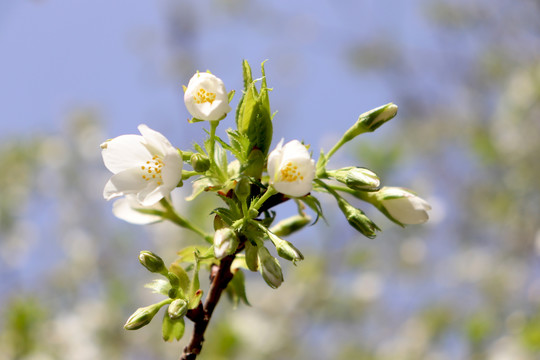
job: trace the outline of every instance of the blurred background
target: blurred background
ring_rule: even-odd
[[[400,229],[366,204],[361,206],[384,231],[372,241],[350,229],[333,201],[321,195],[328,223],[321,222],[290,238],[307,258],[296,267],[284,264],[285,283],[277,290],[270,289],[258,274],[248,274],[247,293],[252,306],[235,308],[223,298],[210,325],[201,359],[269,359],[452,360],[457,359],[526,360],[540,357],[540,140],[540,2],[536,0],[291,1],[221,0],[132,2],[128,1],[9,0],[0,2],[0,349],[0,359],[176,359],[190,337],[191,322],[181,343],[163,343],[159,320],[134,333],[121,328],[134,309],[161,299],[142,286],[153,278],[137,261],[139,250],[152,250],[171,263],[176,250],[195,241],[191,234],[167,224],[139,227],[114,218],[101,192],[109,175],[101,160],[99,144],[109,138],[135,132],[141,122],[165,134],[177,148],[187,149],[203,139],[204,124],[188,124],[182,89],[196,70],[210,70],[236,91],[235,106],[242,88],[241,61],[247,59],[259,77],[259,64],[267,59],[266,67],[274,117],[274,142],[301,138],[315,149],[329,149],[360,113],[392,101],[399,105],[399,116],[374,133],[364,135],[344,147],[331,163],[335,168],[353,164],[370,168],[379,174],[384,184],[412,188],[434,206],[428,224]],[[195,204],[184,202],[189,183],[173,195],[179,211],[201,226],[210,228],[209,212],[216,204],[210,195]],[[217,132],[235,125],[230,115]],[[284,205],[280,218],[294,211]]]

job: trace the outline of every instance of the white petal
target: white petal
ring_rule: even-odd
[[[183,160],[177,152],[176,153],[165,155],[163,159],[163,166],[161,175],[162,175],[163,182],[164,187],[169,188],[171,192],[175,188],[180,181],[182,177]]]
[[[274,150],[269,154],[267,164],[267,168],[271,183],[273,181],[278,171],[281,164],[283,155],[282,151],[282,147],[284,139],[282,138]]]
[[[128,194],[137,193],[144,189],[147,185],[149,183],[142,178],[142,171],[138,168],[132,168],[118,173],[112,176],[109,181],[111,185],[107,184],[105,189],[109,188],[111,190],[115,189],[115,193]]]
[[[137,193],[137,200],[144,206],[152,206],[158,202],[168,194],[164,192],[162,186],[156,187],[153,183],[149,183],[147,187],[141,191]]]
[[[102,146],[102,155],[105,166],[112,172],[116,174],[127,169],[139,166],[143,162],[152,156],[151,155],[143,144],[143,137],[138,135],[122,135],[107,142],[105,147]]]
[[[420,224],[425,222],[429,219],[427,212],[423,210],[416,210],[411,203],[408,198],[398,198],[384,201],[384,205],[388,211],[390,215],[400,222],[404,224]]]
[[[153,154],[157,154],[161,156],[173,152],[177,152],[176,150],[165,136],[143,124],[138,126],[138,130],[140,131],[149,150]]]
[[[113,204],[112,212],[115,216],[121,219],[134,224],[143,225],[155,223],[161,221],[162,217],[158,216],[158,215],[146,214],[136,210],[137,208],[144,209],[151,209],[162,210],[161,204],[156,204],[156,206],[150,207],[144,207],[139,204],[136,200],[131,197],[126,197],[116,200]]]

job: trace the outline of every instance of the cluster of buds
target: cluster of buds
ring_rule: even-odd
[[[190,123],[206,121],[210,126],[209,135],[202,145],[194,143],[192,149],[176,149],[164,135],[144,125],[139,126],[140,135],[122,135],[101,144],[104,163],[113,174],[105,186],[103,194],[107,200],[117,198],[112,211],[120,218],[136,224],[146,224],[166,220],[195,232],[205,241],[204,245],[182,249],[177,260],[168,268],[160,257],[148,251],[141,252],[139,258],[142,265],[151,272],[163,276],[147,286],[167,297],[164,301],[138,309],[128,320],[125,329],[137,329],[149,323],[161,307],[168,305],[163,321],[163,336],[165,340],[179,339],[184,333],[184,316],[201,304],[202,293],[198,277],[200,266],[212,269],[224,263],[234,266],[232,279],[227,288],[233,299],[240,299],[247,303],[241,268],[259,272],[270,287],[277,289],[285,279],[278,257],[296,264],[305,258],[302,252],[290,241],[283,239],[311,223],[311,218],[303,211],[310,208],[318,218],[323,216],[323,208],[313,192],[329,194],[335,198],[337,206],[354,229],[369,238],[374,238],[380,229],[363,211],[351,203],[345,196],[368,202],[398,225],[417,224],[427,221],[429,204],[409,190],[392,187],[381,187],[381,179],[371,170],[356,165],[334,170],[328,168],[330,159],[337,150],[360,134],[373,131],[397,115],[397,106],[391,103],[362,114],[330,151],[321,153],[316,163],[309,148],[300,140],[280,140],[271,151],[273,129],[264,62],[261,66],[262,78],[253,80],[250,64],[243,62],[244,89],[236,110],[236,129],[227,129],[228,140],[216,137],[216,128],[232,109],[230,104],[236,92],[227,92],[223,81],[209,72],[197,72],[184,89],[185,105],[191,116]],[[178,213],[171,202],[171,192],[185,183],[190,178],[193,189],[189,202],[204,193],[214,192],[225,204],[213,210],[215,233],[209,234]],[[272,208],[286,201],[296,201],[298,213],[273,225],[276,215]]]

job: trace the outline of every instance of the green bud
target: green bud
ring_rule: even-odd
[[[235,191],[236,196],[240,201],[245,202],[249,196],[251,192],[251,185],[249,180],[247,177],[243,177],[237,182],[236,186]]]
[[[245,258],[246,264],[249,270],[253,271],[257,271],[258,269],[258,246],[251,243],[251,241],[246,241],[245,244]]]
[[[210,161],[208,157],[207,156],[200,153],[195,153],[191,155],[190,160],[192,166],[194,170],[194,171],[202,173],[207,171],[210,167]]]
[[[146,325],[151,322],[151,321],[155,315],[163,305],[162,303],[158,303],[149,306],[137,309],[128,319],[124,327],[127,330],[136,330]]]
[[[160,273],[166,275],[168,271],[167,270],[163,261],[160,257],[153,253],[149,251],[141,251],[139,256],[139,260],[141,264],[151,272],[154,273]]]
[[[278,255],[283,258],[290,261],[296,262],[304,259],[304,257],[300,251],[296,248],[289,242],[280,238],[274,234],[270,231],[268,231],[267,234],[270,239],[275,246],[277,251]]]
[[[367,132],[372,132],[389,120],[396,116],[398,108],[394,103],[390,103],[364,113],[360,115],[356,123],[352,127],[348,129],[344,136],[345,140],[348,141],[361,134]]]
[[[354,190],[367,191],[377,191],[380,187],[380,180],[376,174],[370,170],[365,168],[357,167],[347,167],[342,169],[331,171],[327,171],[327,175],[334,178],[340,182],[346,185],[350,188]]]
[[[214,254],[217,259],[220,259],[235,252],[239,244],[239,241],[237,236],[233,229],[227,227],[216,230],[214,237]]]
[[[177,275],[172,272],[167,272],[167,275],[166,275],[173,289],[174,288],[178,288],[180,284],[180,281]]]
[[[310,223],[311,219],[312,218],[308,216],[296,215],[280,221],[274,226],[270,230],[274,235],[279,236],[286,236],[291,234],[301,229]]]
[[[380,230],[377,225],[370,220],[364,213],[363,211],[352,206],[342,198],[338,198],[338,204],[340,208],[346,217],[350,225],[358,231],[367,237],[371,239],[376,237],[375,231]]]
[[[267,284],[274,289],[279,287],[283,281],[283,276],[281,268],[279,264],[278,260],[271,255],[266,247],[262,246],[258,248],[259,270]]]
[[[185,300],[181,299],[176,299],[169,305],[168,310],[168,314],[171,319],[175,319],[183,316],[187,313],[188,309],[188,304]]]

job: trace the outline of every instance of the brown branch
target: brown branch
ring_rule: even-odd
[[[208,295],[204,304],[200,303],[198,307],[189,311],[186,316],[194,322],[194,328],[192,336],[189,343],[184,349],[180,360],[194,360],[200,354],[204,340],[204,335],[213,312],[220,298],[222,293],[227,287],[233,276],[230,270],[231,264],[235,257],[235,254],[223,258],[219,265],[213,265],[211,269],[210,279],[211,283]]]

